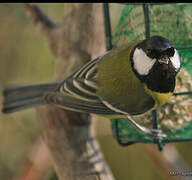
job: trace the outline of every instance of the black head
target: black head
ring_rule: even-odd
[[[173,57],[175,52],[175,49],[169,40],[163,37],[159,36],[153,36],[150,38],[145,40],[141,43],[140,43],[138,47],[140,47],[146,54],[146,55],[152,59],[165,60],[165,63],[168,62],[168,58],[171,57]]]
[[[174,90],[175,84],[175,78],[177,73],[180,69],[181,65],[181,60],[179,56],[177,51],[169,40],[163,37],[159,36],[153,36],[143,41],[137,45],[136,45],[131,54],[131,61],[133,69],[133,70],[138,78],[143,82],[147,84],[148,88],[149,88],[154,91],[161,92],[169,92]]]

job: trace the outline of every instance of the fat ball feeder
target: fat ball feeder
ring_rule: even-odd
[[[135,121],[139,122],[143,125],[156,129],[161,129],[168,136],[160,140],[147,137],[132,129],[130,123],[125,119],[121,118],[115,119],[110,119],[111,123],[113,135],[117,141],[122,146],[128,146],[137,143],[157,144],[159,150],[161,151],[166,143],[192,141],[192,123],[191,119],[192,109],[192,91],[190,91],[192,88],[191,82],[192,68],[191,69],[192,64],[189,60],[192,56],[192,52],[190,55],[190,49],[192,49],[192,45],[187,44],[183,45],[182,43],[188,43],[191,38],[185,37],[188,35],[186,18],[182,16],[177,16],[182,14],[184,8],[189,9],[185,3],[176,3],[172,4],[166,3],[161,4],[157,3],[141,3],[137,4],[129,3],[121,3],[124,7],[121,13],[121,17],[113,35],[111,32],[111,25],[109,9],[109,4],[104,2],[103,6],[106,42],[106,49],[109,50],[121,44],[143,38],[149,38],[152,33],[160,33],[165,36],[172,36],[177,39],[176,32],[182,37],[183,42],[180,43],[176,43],[176,49],[178,49],[181,57],[184,57],[183,68],[179,74],[177,80],[176,92],[168,103],[164,105],[160,108],[144,115],[140,115],[135,118]],[[176,13],[175,8],[179,8],[178,15],[171,12],[173,9]],[[179,32],[179,27],[184,26],[185,27],[182,33]],[[192,20],[192,14],[186,14],[187,18]],[[160,22],[163,17],[166,23]],[[138,27],[138,31],[136,33],[134,29]],[[169,31],[170,27],[172,31],[171,35]],[[170,21],[166,18],[164,18],[169,16]]]

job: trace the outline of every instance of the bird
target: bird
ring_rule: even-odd
[[[63,109],[67,110],[104,116],[110,118],[124,117],[131,123],[132,127],[144,135],[148,136],[155,139],[161,139],[167,136],[159,129],[152,129],[139,125],[133,118],[134,116],[143,114],[156,109],[165,104],[173,94],[176,82],[176,77],[182,65],[182,60],[178,52],[171,42],[164,37],[156,35],[146,39],[129,43],[113,49],[101,56],[88,62],[64,80],[56,82],[37,84],[22,85],[10,86],[4,89],[3,94],[4,98],[2,112],[5,113],[10,113],[29,108],[47,104],[51,104]]]

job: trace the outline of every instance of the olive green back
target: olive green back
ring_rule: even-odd
[[[130,54],[133,47],[139,42],[129,45],[125,45],[110,52],[103,57],[99,63],[98,76],[97,80],[99,85],[98,93],[100,97],[116,107],[131,114],[139,114],[145,112],[151,108],[154,104],[152,97],[145,92],[144,86],[141,82],[136,76],[132,69],[130,61]]]

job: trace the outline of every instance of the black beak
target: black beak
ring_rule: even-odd
[[[160,64],[168,64],[170,59],[168,57],[164,57],[160,59],[158,59],[158,60]]]

